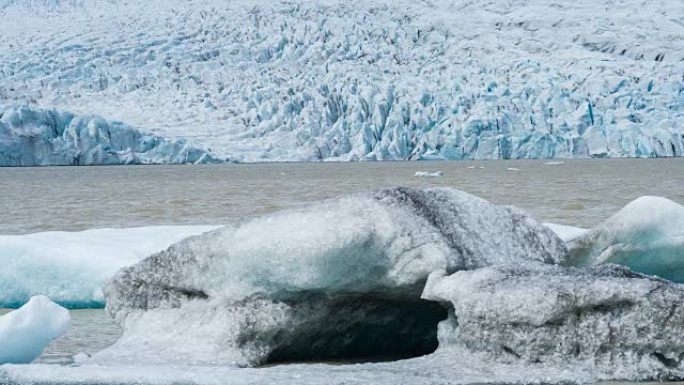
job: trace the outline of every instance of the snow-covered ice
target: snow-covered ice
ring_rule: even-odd
[[[684,71],[684,7],[681,1],[602,0],[501,2],[489,0],[461,1],[356,0],[286,1],[156,0],[133,2],[119,0],[69,1],[0,1],[0,105],[9,107],[54,108],[86,116],[93,114],[124,122],[146,134],[187,141],[188,145],[207,149],[215,158],[242,161],[541,158],[678,156],[684,154],[684,104],[681,75]],[[154,162],[168,162],[167,150],[152,154]]]
[[[634,200],[604,222],[582,235],[571,240],[568,244],[576,264],[587,265],[606,263],[615,263],[625,265],[638,272],[655,275],[678,282],[684,282],[684,206],[663,197],[644,196]]]
[[[101,289],[104,282],[113,276],[118,269],[130,265],[187,237],[205,232],[216,228],[211,226],[159,226],[155,227],[116,229],[95,229],[78,232],[47,232],[22,235],[0,235],[0,307],[17,307],[24,303],[32,296],[42,294],[65,306],[72,307],[81,307],[104,306],[104,300]]]
[[[13,363],[29,363],[36,359],[50,342],[63,334],[70,325],[70,316],[68,310],[54,303],[47,296],[34,296],[20,308],[0,317],[0,364]]]

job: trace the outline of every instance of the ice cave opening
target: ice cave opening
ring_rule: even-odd
[[[265,360],[264,365],[303,362],[319,362],[352,363],[389,361],[421,356],[434,352],[438,346],[437,331],[439,323],[447,318],[448,308],[439,303],[420,299],[418,295],[408,296],[385,295],[376,293],[368,294],[331,294],[306,294],[304,299],[300,298],[291,304],[298,314],[299,322],[294,322],[291,328],[283,327],[273,335],[271,343],[274,348]]]

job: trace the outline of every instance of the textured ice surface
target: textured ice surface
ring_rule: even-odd
[[[544,223],[545,226],[549,228],[554,232],[565,242],[569,242],[585,234],[589,230],[581,228],[570,226],[551,223]]]
[[[279,213],[189,238],[118,273],[106,288],[107,308],[125,328],[124,336],[112,347],[97,355],[98,362],[218,363],[244,366],[280,361],[351,358],[380,354],[414,355],[436,349],[436,324],[447,317],[445,308],[419,299],[424,283],[430,274],[450,274],[457,270],[530,260],[549,263],[563,263],[568,254],[564,244],[554,233],[515,208],[496,206],[459,190],[394,188],[367,195],[360,195],[314,204],[301,209]]]
[[[185,140],[167,140],[148,134],[141,134],[138,130],[119,122],[107,121],[100,117],[90,115],[78,116],[65,112],[32,108],[10,108],[4,109],[0,108],[0,166],[86,165],[149,164],[168,164],[205,163],[215,161],[206,151],[187,145]]]
[[[666,198],[645,196],[631,202],[599,226],[572,240],[568,244],[576,264],[585,265],[597,264],[610,262],[628,266],[633,270],[647,274],[652,274],[678,282],[684,282],[684,207]]]
[[[119,229],[96,229],[79,232],[48,232],[23,235],[0,235],[0,307],[17,307],[26,302],[31,296],[41,294],[47,295],[53,300],[67,307],[80,307],[103,306],[104,300],[101,289],[104,282],[113,276],[118,269],[132,264],[188,236],[198,234],[216,228],[208,226],[160,226],[154,227]]]
[[[532,1],[399,1],[389,0],[255,1],[228,2],[215,0],[85,1],[0,1],[0,105],[29,105],[110,117],[163,137],[184,139],[211,149],[214,156],[244,161],[289,160],[425,159],[650,156],[668,156],[684,154],[682,79],[684,68],[684,6],[677,0],[580,0],[569,2]]]
[[[458,345],[474,351],[484,351],[503,361],[522,361],[541,364],[569,362],[582,363],[603,378],[638,380],[649,379],[681,379],[684,374],[684,286],[635,273],[623,266],[608,264],[586,268],[573,268],[534,263],[519,265],[499,265],[471,271],[462,271],[443,278],[432,276],[425,287],[424,298],[437,301],[448,301],[453,304],[453,316],[440,327],[440,345]]]
[[[0,317],[0,364],[11,363],[29,363],[38,357],[50,342],[64,333],[70,324],[70,316],[68,311],[51,301],[47,296],[34,296],[20,308]]]

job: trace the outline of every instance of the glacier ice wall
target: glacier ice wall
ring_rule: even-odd
[[[0,103],[55,107],[83,114],[107,115],[163,137],[188,139],[192,144],[203,143],[216,156],[240,161],[289,160],[454,159],[681,156],[684,152],[684,105],[682,75],[684,68],[684,8],[675,0],[640,1],[580,0],[566,3],[537,0],[503,3],[489,0],[412,2],[403,0],[289,2],[285,1],[161,1],[131,2],[98,0],[90,2],[72,1],[5,2],[0,9]]]
[[[117,229],[94,229],[78,232],[47,232],[22,235],[0,235],[0,283],[0,308],[14,308],[23,305],[34,295],[46,295],[61,305],[72,308],[104,307],[104,299],[101,286],[122,267],[131,265],[152,254],[161,250],[186,237],[214,229],[209,226],[158,226],[156,227]]]
[[[592,265],[604,263],[615,263],[627,266],[638,272],[655,275],[678,282],[684,282],[684,206],[663,197],[643,196],[631,202],[603,223],[568,242],[574,264],[583,265]]]
[[[118,273],[106,287],[107,309],[125,327],[124,335],[116,344],[96,356],[100,362],[126,362],[169,363],[253,365],[271,362],[328,358],[341,359],[384,353],[390,355],[412,355],[428,353],[437,347],[437,323],[448,316],[442,305],[420,299],[423,286],[429,274],[446,275],[458,270],[525,261],[556,264],[565,262],[567,251],[562,241],[551,231],[515,208],[493,205],[479,198],[456,190],[394,188],[375,193],[332,200],[268,216],[187,239]]]
[[[0,109],[0,166],[90,165],[151,164],[166,164],[205,163],[215,161],[206,151],[190,146],[183,140],[170,140],[142,133],[135,129],[120,122],[108,121],[97,116],[87,115],[81,116],[59,111],[24,107]]]

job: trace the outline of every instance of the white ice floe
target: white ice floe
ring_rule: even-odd
[[[54,1],[0,1],[0,105],[56,108],[82,115],[94,114],[126,123],[144,132],[172,139],[180,138],[209,149],[215,157],[247,161],[538,158],[674,156],[684,154],[681,123],[684,119],[681,77],[684,67],[684,9],[677,0],[638,1],[586,0],[559,2],[540,0],[505,2],[486,0],[462,1],[356,0],[285,1],[244,0]],[[41,143],[48,130],[21,140]],[[169,161],[163,152],[150,152],[159,163]]]
[[[54,303],[47,296],[34,296],[20,308],[0,317],[0,364],[13,363],[29,363],[36,359],[50,342],[63,334],[70,325],[70,316],[68,310]]]
[[[414,176],[419,177],[441,177],[443,176],[442,171],[436,171],[432,172],[428,171],[417,171],[414,175]]]
[[[130,265],[187,237],[205,232],[215,228],[211,226],[159,226],[153,227],[115,229],[95,229],[78,232],[47,232],[22,235],[0,235],[0,307],[15,307],[24,303],[32,296],[40,294],[47,295],[53,300],[69,307],[81,307],[104,306],[104,300],[101,289],[103,283],[122,267]]]

